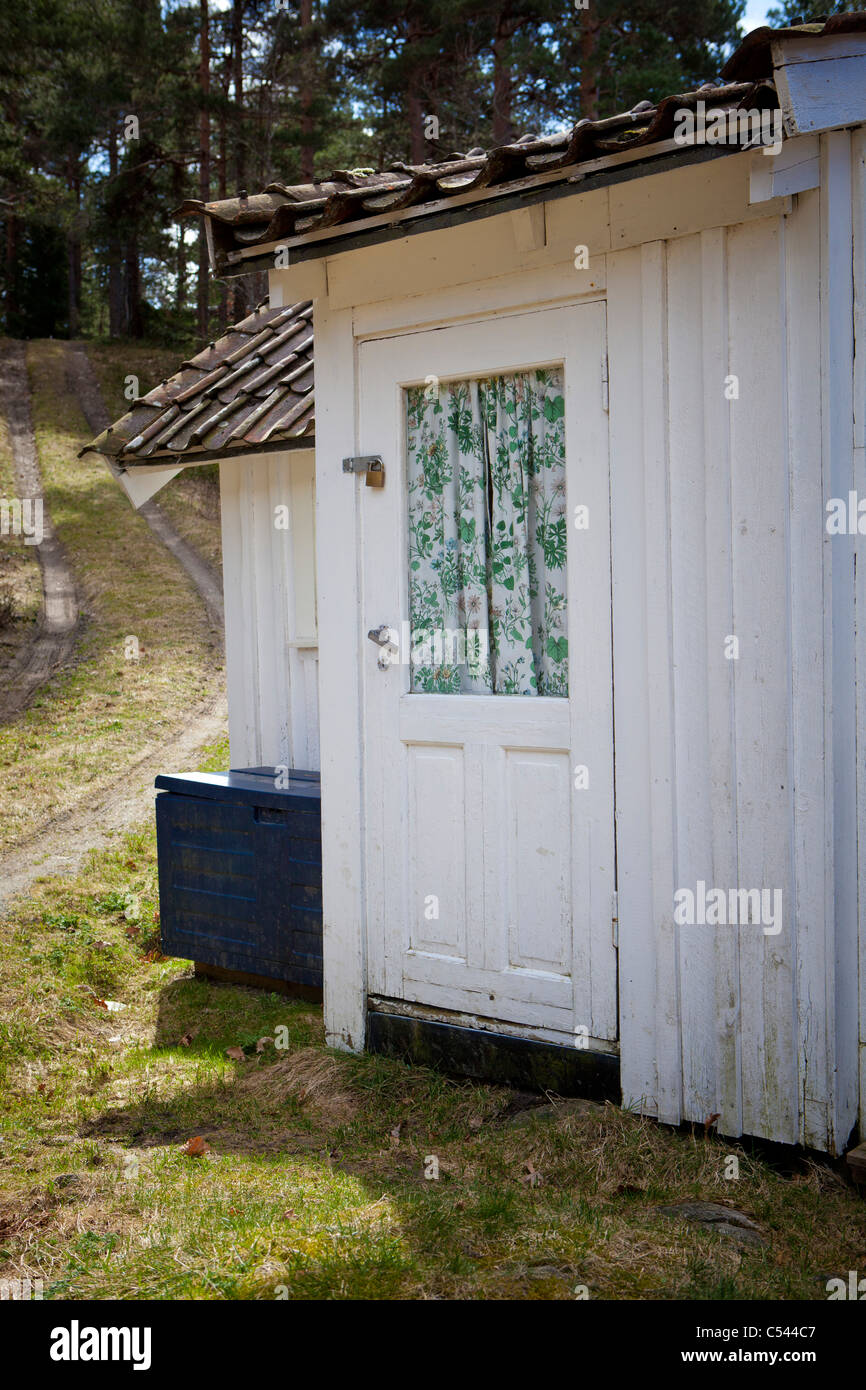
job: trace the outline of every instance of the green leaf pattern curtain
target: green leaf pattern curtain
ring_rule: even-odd
[[[471,381],[431,384],[407,390],[408,480],[411,654],[411,689],[417,692],[568,696],[568,646],[566,632],[566,503],[564,409],[562,369],[542,369]]]

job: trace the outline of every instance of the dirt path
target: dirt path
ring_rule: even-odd
[[[24,343],[9,339],[0,349],[0,408],[6,416],[12,450],[15,485],[19,499],[42,499],[42,542],[35,548],[40,565],[43,591],[41,613],[34,638],[22,647],[0,683],[0,723],[9,722],[25,708],[39,688],[57,672],[73,660],[76,639],[80,626],[78,598],[72,573],[52,526],[50,514],[45,503],[32,424]]]
[[[121,775],[95,793],[91,791],[68,811],[54,818],[20,841],[11,852],[0,858],[0,911],[9,899],[27,889],[37,877],[69,873],[77,868],[90,848],[103,848],[118,834],[145,820],[153,813],[155,776],[161,772],[184,769],[194,766],[199,749],[216,740],[225,729],[226,705],[224,694],[219,693],[195,709],[170,742],[155,744],[138,760],[124,769]]]
[[[194,766],[199,750],[213,742],[225,731],[227,711],[223,677],[220,673],[211,679],[207,696],[176,729],[171,739],[153,744],[115,778],[96,792],[90,788],[75,804],[25,837],[0,859],[0,910],[11,898],[25,891],[36,878],[75,871],[91,848],[102,848],[115,836],[152,815],[154,798],[153,781],[158,772]],[[157,537],[183,565],[204,602],[214,628],[223,639],[223,602],[220,582],[208,564],[182,538],[153,501],[140,510]],[[110,423],[93,370],[82,346],[72,343],[67,350],[67,378],[94,435]],[[36,472],[25,476],[38,478],[38,467],[30,422],[29,393],[23,350],[18,352],[4,375],[10,385],[3,398],[12,437],[26,438],[25,421],[30,441],[29,457]],[[16,477],[19,445],[15,445]],[[70,574],[66,591],[73,593]],[[40,495],[24,491],[21,496]],[[22,445],[22,460],[27,456]]]

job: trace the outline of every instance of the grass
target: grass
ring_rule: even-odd
[[[593,1299],[824,1299],[827,1278],[866,1266],[866,1207],[829,1166],[803,1159],[788,1176],[740,1145],[668,1130],[609,1105],[514,1116],[516,1096],[506,1089],[459,1082],[393,1060],[333,1052],[323,1044],[321,1009],[280,995],[196,979],[187,963],[159,956],[155,839],[149,827],[93,857],[79,877],[40,883],[32,899],[12,909],[0,935],[0,1109],[0,1278],[42,1278],[47,1299],[573,1299],[583,1285]],[[723,1236],[670,1221],[654,1209],[660,1204],[694,1198],[733,1203],[759,1223],[766,1245],[739,1247]],[[739,1158],[739,1180],[724,1179],[727,1155]],[[223,749],[213,748],[204,766],[224,766]],[[209,1146],[197,1157],[185,1151],[195,1137]]]
[[[0,772],[4,787],[4,814],[0,824],[0,850],[9,847],[29,831],[119,775],[155,741],[165,741],[171,729],[213,691],[221,677],[222,656],[198,596],[178,563],[155,541],[145,522],[134,512],[104,467],[91,456],[79,461],[77,452],[89,432],[66,382],[64,345],[37,341],[28,348],[35,432],[46,497],[57,532],[68,553],[82,597],[85,621],[74,668],[50,682],[20,719],[0,729]],[[142,654],[140,661],[126,660],[125,638],[137,636]]]
[[[158,493],[156,500],[182,537],[200,552],[217,573],[221,574],[221,545],[219,479],[218,464],[184,469]],[[113,421],[129,411],[130,405],[124,394],[126,378],[131,374],[137,377],[141,396],[161,381],[177,372],[184,357],[193,355],[196,349],[191,343],[186,349],[124,344],[123,346],[88,343],[87,352],[99,381],[103,399]]]

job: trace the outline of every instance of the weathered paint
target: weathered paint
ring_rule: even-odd
[[[458,288],[464,237],[456,227],[424,263],[420,293],[393,295],[378,268],[380,251],[352,252],[322,277],[316,309],[317,361],[328,363],[333,406],[318,423],[320,518],[329,528],[318,557],[320,583],[330,590],[322,638],[323,735],[335,739],[330,783],[323,777],[326,1020],[330,1038],[360,1047],[367,990],[361,804],[346,788],[362,780],[359,694],[345,674],[362,655],[357,583],[358,495],[326,462],[359,451],[357,342],[601,295],[607,300],[610,367],[611,511],[616,748],[620,1040],[624,1099],[672,1123],[722,1112],[721,1130],[838,1151],[857,1119],[858,1051],[866,1050],[862,983],[858,992],[856,865],[866,785],[855,751],[865,703],[857,671],[866,658],[866,624],[855,629],[853,539],[826,535],[825,503],[858,484],[864,497],[863,355],[853,358],[851,323],[863,324],[864,282],[863,234],[864,150],[862,130],[820,136],[820,187],[750,205],[750,154],[720,161],[697,172],[693,169],[638,181],[606,197],[579,194],[545,208],[545,242],[523,250],[506,214],[485,227],[493,277]],[[784,922],[778,936],[753,923],[721,928],[676,925],[674,892],[697,884],[781,890]],[[424,238],[388,247],[390,286],[408,284]],[[590,245],[590,270],[575,272],[570,252],[578,241]],[[277,272],[271,293],[293,294],[291,272]],[[725,653],[728,636],[739,638],[739,657]],[[333,281],[339,308],[326,298]]]

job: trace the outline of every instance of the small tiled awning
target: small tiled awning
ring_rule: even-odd
[[[267,302],[182,366],[178,372],[135,402],[129,412],[86,446],[80,453],[99,452],[121,469],[179,466],[279,448],[313,447],[314,423],[312,305],[307,301],[283,308],[270,308]]]

